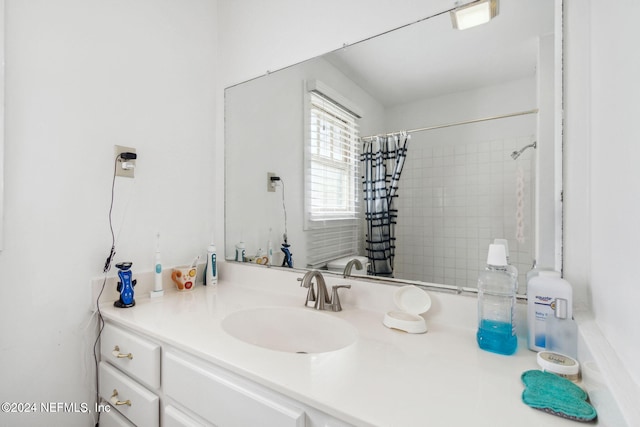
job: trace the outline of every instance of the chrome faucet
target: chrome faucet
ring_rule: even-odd
[[[297,279],[301,282],[301,286],[308,289],[307,298],[305,304],[308,306],[312,301],[314,304],[314,308],[318,310],[325,310],[325,303],[330,304],[329,296],[328,298],[325,280],[320,271],[316,270],[306,272],[302,279]],[[311,281],[315,278],[317,293],[314,291],[313,282]]]
[[[326,287],[326,283],[320,271],[316,270],[312,270],[305,273],[304,277],[297,280],[301,282],[301,287],[308,288],[307,297],[305,302],[305,306],[309,306],[313,302],[313,307],[317,310],[321,310],[342,311],[337,289],[341,288],[350,288],[352,285],[342,285],[332,286],[332,294],[330,298]],[[313,279],[315,278],[317,292],[314,292]]]
[[[354,258],[349,261],[346,265],[343,272],[343,278],[348,278],[354,265],[358,271],[363,269],[363,265],[362,264],[359,260]]]

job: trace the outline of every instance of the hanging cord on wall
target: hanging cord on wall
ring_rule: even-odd
[[[285,242],[287,239],[287,214],[285,200],[285,188],[284,181],[278,176],[273,176],[270,178],[274,186],[275,186],[277,181],[279,181],[282,185],[282,202],[284,217],[284,227],[285,231],[284,234]]]
[[[293,268],[293,260],[290,248],[291,245],[288,242],[287,217],[285,198],[285,190],[284,181],[278,176],[274,176],[270,178],[274,186],[275,186],[276,181],[280,181],[282,184],[282,202],[284,217],[284,226],[283,243],[281,249],[284,255],[282,266],[285,267]]]
[[[284,217],[284,222],[285,236],[288,236],[287,227],[287,213],[285,201],[285,188],[284,181],[280,180],[282,184],[282,202]]]
[[[282,184],[282,202],[284,217],[284,223],[285,231],[283,236],[284,242],[281,249],[284,255],[282,266],[293,268],[293,259],[290,247],[291,246],[288,242],[287,219],[286,207],[285,200],[285,190],[284,181],[281,180]]]
[[[107,275],[111,268],[112,263],[116,253],[115,248],[115,234],[113,228],[112,214],[114,201],[115,187],[116,170],[120,156],[116,156],[114,163],[114,167],[111,188],[111,195],[108,219],[111,236],[111,248],[103,269],[104,277],[101,289],[96,299],[96,308],[98,327],[98,332],[93,347],[93,353],[95,365],[96,399],[96,405],[98,404],[100,399],[99,394],[99,377],[98,368],[99,364],[98,355],[98,346],[101,335],[104,328],[104,320],[101,313],[99,302],[105,288],[107,280]],[[100,416],[101,412],[98,410],[95,427],[99,427]]]

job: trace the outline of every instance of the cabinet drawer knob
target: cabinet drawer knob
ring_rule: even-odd
[[[118,406],[124,405],[131,406],[132,404],[130,400],[128,399],[124,401],[122,401],[118,400],[118,393],[117,389],[114,389],[113,393],[110,399],[110,401],[113,405]]]
[[[117,345],[113,348],[115,349],[112,352],[113,356],[117,358],[125,358],[132,359],[133,357],[132,353],[126,353],[128,354],[120,353],[120,349]]]

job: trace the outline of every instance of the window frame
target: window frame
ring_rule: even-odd
[[[360,144],[357,120],[363,117],[360,108],[337,91],[317,79],[304,82],[304,160],[304,230],[330,226],[343,226],[348,225],[361,218],[362,205],[359,201],[359,195],[361,183],[361,177],[359,172],[360,164]],[[335,108],[350,116],[352,121],[353,133],[351,139],[351,164],[337,167],[352,168],[352,176],[348,177],[346,195],[350,200],[348,207],[339,212],[322,214],[314,212],[312,205],[312,161],[325,162],[326,160],[315,160],[311,150],[311,112],[312,94],[319,97],[332,106],[329,108]]]

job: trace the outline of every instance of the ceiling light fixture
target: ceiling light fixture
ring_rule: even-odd
[[[489,22],[493,18],[498,14],[498,0],[478,0],[458,7],[451,11],[450,14],[453,26],[456,29],[462,30],[466,29]]]

